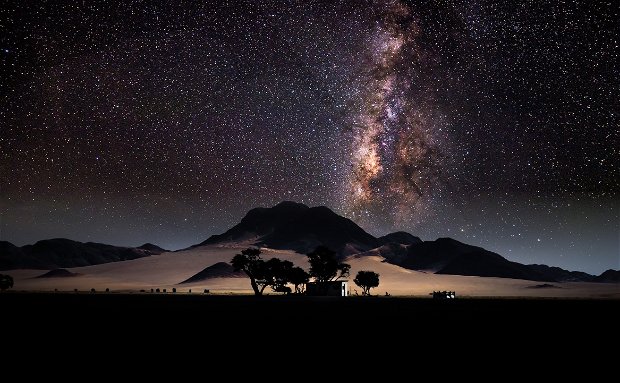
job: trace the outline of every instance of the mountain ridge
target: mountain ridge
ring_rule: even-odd
[[[380,245],[378,240],[349,219],[341,216],[324,206],[313,207],[290,201],[284,201],[271,208],[255,208],[249,211],[239,223],[220,235],[213,235],[206,240],[192,247],[228,242],[244,241],[249,239],[256,238],[253,245],[281,249],[291,250],[301,253],[306,253],[313,250],[319,245],[324,245],[343,255],[369,250]]]
[[[548,282],[593,281],[598,278],[585,272],[571,271],[545,265],[526,265],[509,260],[498,254],[480,247],[466,244],[451,238],[439,238],[433,241],[424,241],[408,232],[398,231],[377,238],[366,232],[351,220],[340,216],[325,206],[313,207],[290,201],[284,201],[270,208],[256,208],[249,211],[238,224],[221,234],[211,236],[206,240],[192,247],[225,243],[246,241],[250,245],[307,253],[319,245],[325,245],[343,256],[353,255],[357,257],[367,255],[378,255],[384,258],[386,262],[412,270],[429,271],[440,274],[509,278]],[[599,277],[600,281],[613,281],[616,276],[611,272],[604,277]]]
[[[63,238],[54,238],[39,241],[35,243],[18,247],[7,241],[0,241],[0,270],[25,269],[34,269],[49,270],[93,265],[135,259],[161,253],[141,248],[124,247],[92,242],[81,242]]]
[[[332,249],[342,258],[352,255],[358,257],[373,255],[382,257],[384,261],[407,269],[444,274],[523,279],[548,282],[595,282],[618,283],[620,271],[610,269],[598,276],[578,271],[570,271],[548,265],[526,265],[506,259],[501,255],[483,248],[463,243],[451,238],[439,238],[433,241],[424,241],[408,232],[400,231],[377,237],[371,235],[351,220],[337,214],[325,206],[311,207],[304,204],[288,201],[284,201],[270,208],[262,207],[251,209],[240,222],[221,234],[213,235],[189,249],[207,245],[230,244],[238,246],[253,246],[294,251],[301,254],[308,253],[321,244]],[[21,269],[53,269],[77,267],[129,260],[159,254],[166,250],[150,243],[137,247],[122,247],[90,242],[83,243],[62,238],[55,238],[20,247],[5,241],[0,241],[0,270]],[[206,275],[197,275],[196,278],[230,274],[229,266],[222,264],[214,268],[202,270]]]

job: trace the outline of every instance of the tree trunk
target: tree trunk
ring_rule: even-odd
[[[259,289],[255,279],[254,278],[250,276],[250,280],[252,288],[255,294],[255,295],[259,296],[262,295],[262,290]]]

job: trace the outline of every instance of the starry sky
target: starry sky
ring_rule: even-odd
[[[173,250],[195,244],[236,224],[249,209],[288,200],[326,206],[350,218],[375,236],[402,229],[428,240],[447,236],[492,250],[518,262],[548,264],[597,274],[609,268],[620,268],[619,230],[620,154],[620,8],[615,1],[400,1],[396,0],[284,1],[2,1],[0,7],[0,238],[21,245],[55,237],[136,246],[148,241]]]

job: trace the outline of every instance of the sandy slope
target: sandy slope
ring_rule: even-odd
[[[148,291],[152,288],[166,288],[169,292],[174,286],[179,293],[188,291],[199,292],[205,289],[218,293],[241,293],[250,292],[249,281],[243,278],[217,278],[193,284],[176,285],[208,266],[221,261],[229,262],[234,255],[239,252],[240,248],[212,246],[205,246],[185,251],[151,256],[134,260],[68,269],[82,275],[69,278],[59,278],[39,279],[33,278],[46,272],[42,270],[17,270],[8,272],[15,278],[14,290],[50,290],[69,291],[77,288],[82,291],[94,288],[99,291],[109,288],[113,291],[127,290],[136,291],[143,289]],[[382,262],[382,258],[370,256],[357,258],[351,257],[346,261],[352,265],[351,278],[351,294],[362,291],[353,284],[352,280],[358,270],[371,270],[380,273],[380,286],[372,290],[373,294],[409,295],[427,296],[433,290],[455,290],[459,296],[506,296],[609,298],[620,299],[620,284],[586,283],[553,283],[560,288],[530,288],[541,283],[537,282],[511,279],[440,275],[407,270],[397,266]],[[265,259],[276,257],[289,260],[302,267],[308,268],[305,256],[288,251],[267,250],[262,254]]]

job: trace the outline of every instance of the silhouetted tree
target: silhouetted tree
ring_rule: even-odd
[[[295,284],[295,291],[298,293],[304,290],[299,286],[309,281],[309,274],[299,267],[295,267],[292,262],[275,258],[265,261],[260,256],[261,252],[258,248],[248,248],[233,257],[231,263],[235,271],[244,271],[246,275],[250,278],[250,282],[255,295],[261,296],[267,286],[271,287],[274,292],[290,293],[292,289],[286,285],[290,283]]]
[[[379,285],[379,274],[372,271],[359,271],[355,277],[354,282],[357,286],[361,287],[363,291],[362,295],[370,295],[370,289]]]
[[[349,277],[350,265],[345,263],[340,263],[336,258],[336,253],[325,246],[319,246],[312,252],[307,254],[310,265],[310,276],[314,278],[317,283],[323,283],[339,279],[340,278],[344,278]]]
[[[269,285],[266,280],[265,270],[266,271],[265,261],[260,258],[261,250],[257,248],[247,248],[249,249],[242,250],[240,254],[235,255],[231,261],[234,271],[238,271],[242,270],[250,279],[251,286],[256,296],[262,295],[265,288]]]
[[[294,285],[295,291],[296,294],[300,294],[304,292],[305,284],[309,282],[310,275],[306,271],[300,267],[293,267],[289,272],[288,279],[290,283]]]
[[[290,293],[291,289],[287,285],[289,281],[290,272],[293,268],[293,263],[289,261],[284,261],[277,258],[273,258],[266,262],[265,263],[265,267],[263,271],[264,283],[272,288],[274,292]]]
[[[13,287],[14,283],[12,276],[8,275],[0,274],[0,290],[4,291]]]

